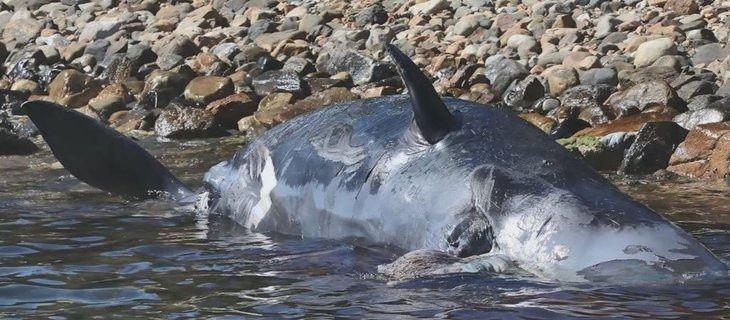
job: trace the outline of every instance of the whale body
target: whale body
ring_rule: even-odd
[[[496,256],[542,278],[557,281],[660,282],[726,274],[727,266],[693,237],[653,211],[625,195],[576,156],[567,151],[551,137],[506,110],[462,100],[439,97],[428,80],[405,55],[390,45],[389,51],[410,94],[360,100],[323,108],[276,126],[245,146],[230,159],[217,165],[205,174],[205,195],[210,213],[224,215],[254,231],[290,234],[310,238],[358,238],[368,242],[390,244],[409,251],[433,250],[488,265]],[[145,152],[116,132],[74,114],[46,102],[27,102],[25,108],[63,165],[83,181],[105,190],[137,196],[154,191],[167,191],[177,200],[186,201],[197,196]],[[110,145],[111,150],[77,150],[62,141],[80,135],[73,130],[60,133],[56,123],[59,117],[86,124],[85,135],[96,130],[92,143]],[[110,166],[89,172],[72,153],[104,159]],[[103,176],[124,167],[126,175]],[[54,113],[62,114],[49,121],[45,118]],[[137,174],[127,163],[136,163]]]

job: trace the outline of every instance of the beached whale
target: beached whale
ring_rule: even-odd
[[[137,197],[158,196],[162,192],[183,203],[206,197],[210,212],[225,215],[252,230],[321,238],[361,238],[369,242],[391,244],[410,251],[429,250],[447,253],[457,261],[439,271],[496,271],[512,264],[545,279],[559,281],[677,281],[706,275],[725,275],[727,267],[697,240],[656,213],[627,196],[537,128],[504,110],[463,100],[439,98],[427,77],[402,53],[390,44],[387,48],[410,94],[361,100],[320,109],[277,126],[244,147],[234,157],[213,167],[205,176],[205,188],[196,194],[133,141],[85,116],[52,103],[37,101],[26,103],[24,107],[60,162],[75,176],[93,186],[118,194]]]

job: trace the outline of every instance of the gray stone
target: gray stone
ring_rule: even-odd
[[[651,174],[668,166],[669,159],[676,148],[683,141],[689,132],[674,122],[664,121],[666,122],[651,122],[644,125],[637,134],[636,139],[629,149],[628,149],[619,169],[620,173],[631,174]]]
[[[583,85],[590,85],[605,84],[614,86],[618,84],[618,80],[617,73],[613,68],[596,68],[587,70],[580,75],[580,83]]]
[[[105,38],[112,35],[120,30],[121,22],[117,20],[105,20],[101,21],[93,21],[86,24],[83,29],[79,37],[79,41],[83,42],[92,41],[100,39]]]
[[[359,52],[350,49],[336,48],[325,55],[324,57],[321,53],[317,65],[318,69],[333,75],[341,72],[345,72],[349,73],[355,85],[361,85],[370,82],[381,80],[387,77],[394,75],[394,70],[388,65],[380,61],[371,58]]]
[[[506,90],[513,81],[522,79],[528,75],[529,73],[524,66],[515,61],[502,56],[491,56],[485,60],[485,67],[486,69],[485,76],[489,81],[493,89],[500,94]]]
[[[155,123],[155,131],[157,135],[168,138],[177,139],[184,139],[199,138],[221,136],[225,133],[217,119],[212,114],[201,109],[178,106],[172,106],[163,110]]]
[[[634,65],[637,67],[642,67],[649,66],[658,59],[663,56],[676,54],[677,50],[673,40],[669,38],[660,38],[658,39],[652,40],[642,43],[637,49],[634,55]]]
[[[305,87],[306,83],[302,81],[296,73],[291,71],[277,70],[271,70],[263,73],[253,80],[252,85],[257,95],[261,96],[265,96],[275,92],[288,92],[300,97],[305,95],[307,91]]]
[[[717,60],[721,60],[725,59],[730,51],[727,46],[723,47],[720,43],[710,43],[696,48],[694,53],[691,57],[693,64],[697,65],[701,64],[705,64],[705,65]]]

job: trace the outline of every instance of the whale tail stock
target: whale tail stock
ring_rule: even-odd
[[[65,107],[46,101],[31,101],[23,103],[23,108],[32,121],[38,128],[54,155],[65,168],[78,179],[96,188],[116,194],[136,198],[157,198],[165,196],[179,201],[193,193],[188,187],[177,179],[173,174],[151,155],[129,138],[94,119]]]

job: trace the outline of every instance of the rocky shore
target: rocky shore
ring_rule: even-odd
[[[175,140],[240,134],[254,136],[277,124],[317,108],[344,101],[402,93],[403,87],[383,49],[385,42],[397,45],[428,73],[441,94],[508,109],[558,139],[559,144],[583,157],[597,169],[631,174],[673,173],[714,182],[730,182],[730,27],[730,0],[577,0],[559,1],[413,0],[359,1],[210,0],[176,1],[152,0],[0,0],[0,62],[0,155],[32,154],[42,140],[19,106],[26,100],[49,100],[73,108],[130,135],[154,135]]]

